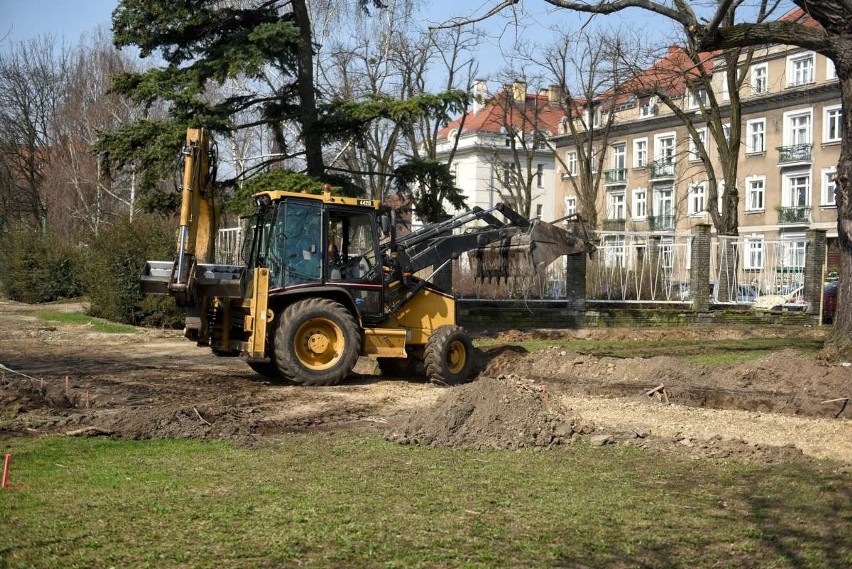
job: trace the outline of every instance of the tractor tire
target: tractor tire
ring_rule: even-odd
[[[426,374],[431,382],[439,385],[450,386],[457,385],[468,381],[473,369],[473,345],[470,337],[461,327],[453,325],[439,327],[429,339],[426,345],[424,360]]]
[[[377,362],[382,376],[410,379],[419,378],[423,377],[423,373],[418,367],[419,361],[415,358],[411,356],[405,358],[377,358]]]
[[[257,361],[255,362],[247,362],[248,366],[256,373],[264,377],[271,379],[280,379],[280,378],[276,364],[272,361],[268,362]]]
[[[313,298],[295,302],[286,308],[279,319],[274,339],[274,357],[279,375],[287,381],[304,386],[319,386],[336,385],[352,372],[361,350],[362,332],[352,313],[339,303],[329,299]]]

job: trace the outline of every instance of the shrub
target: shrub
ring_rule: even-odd
[[[83,292],[78,278],[79,256],[72,246],[62,242],[53,234],[26,227],[18,227],[0,237],[0,285],[5,295],[14,300],[30,303],[47,302],[78,296]]]
[[[142,296],[138,280],[147,259],[166,260],[175,259],[175,237],[174,224],[160,217],[151,215],[139,217],[132,222],[122,221],[103,230],[91,238],[85,258],[85,272],[82,278],[86,292],[91,302],[90,315],[118,322],[161,327],[174,327],[183,323],[183,313],[169,296]]]

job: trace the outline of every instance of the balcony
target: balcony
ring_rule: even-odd
[[[661,215],[659,216],[649,216],[648,218],[649,227],[652,231],[671,230],[675,229],[675,218],[671,215]]]
[[[602,221],[602,231],[624,231],[626,226],[626,219],[606,219]]]
[[[793,163],[810,162],[812,159],[812,144],[800,144],[789,146],[777,147],[779,154],[779,165],[784,164]]]
[[[650,165],[650,179],[658,179],[675,178],[675,163],[671,158],[654,161]]]
[[[795,207],[783,207],[779,208],[779,224],[809,224],[811,220],[810,218],[811,208],[810,206],[797,206]]]
[[[616,169],[608,169],[603,171],[605,185],[622,184],[626,184],[627,170],[626,168],[620,168]]]

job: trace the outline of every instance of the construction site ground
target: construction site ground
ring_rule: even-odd
[[[823,338],[828,330],[816,328],[711,328],[603,329],[539,333],[509,332],[490,337],[488,347],[476,354],[481,372],[475,382],[446,389],[415,378],[392,378],[375,375],[373,361],[362,358],[353,377],[336,387],[308,388],[273,383],[253,373],[240,358],[221,358],[183,338],[180,331],[139,329],[131,333],[96,333],[90,326],[47,321],[37,316],[41,310],[84,312],[82,303],[65,303],[45,307],[0,300],[0,437],[59,435],[104,436],[129,439],[171,438],[224,439],[243,445],[261,446],[280,433],[351,430],[375,432],[399,443],[484,448],[552,447],[584,439],[591,444],[626,444],[714,459],[736,459],[767,462],[828,458],[839,462],[844,470],[852,468],[852,389],[852,366],[843,363],[829,364],[790,348],[732,366],[700,366],[670,355],[647,358],[610,358],[551,346],[529,353],[519,345],[524,341],[566,335],[580,339],[705,341],[709,338],[738,339],[780,334],[804,338]]]

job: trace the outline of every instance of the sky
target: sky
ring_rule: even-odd
[[[24,41],[45,34],[54,34],[71,45],[77,44],[84,37],[91,34],[99,26],[109,31],[112,12],[118,4],[118,0],[0,0],[0,49],[10,41]],[[504,46],[511,48],[519,33],[530,39],[541,40],[545,35],[544,30],[556,26],[566,29],[577,29],[584,20],[581,16],[551,7],[540,0],[525,0],[522,7],[527,16],[524,20],[526,27],[518,32],[509,13],[477,24],[480,28],[485,27],[492,35],[501,36]],[[432,0],[425,11],[429,21],[440,22],[455,16],[471,16],[483,14],[496,0]],[[642,25],[648,30],[662,34],[662,20],[633,9],[632,14],[607,17],[607,23],[614,26],[623,25],[631,26]],[[497,74],[504,65],[501,58],[493,56],[494,44],[493,40],[490,45],[481,45],[480,70],[486,74]]]
[[[108,29],[111,23],[111,13],[117,4],[117,0],[0,0],[0,38],[7,38],[16,41],[23,41],[42,34],[54,34],[58,37],[63,37],[71,44],[75,44],[85,34],[91,34],[98,25]]]

